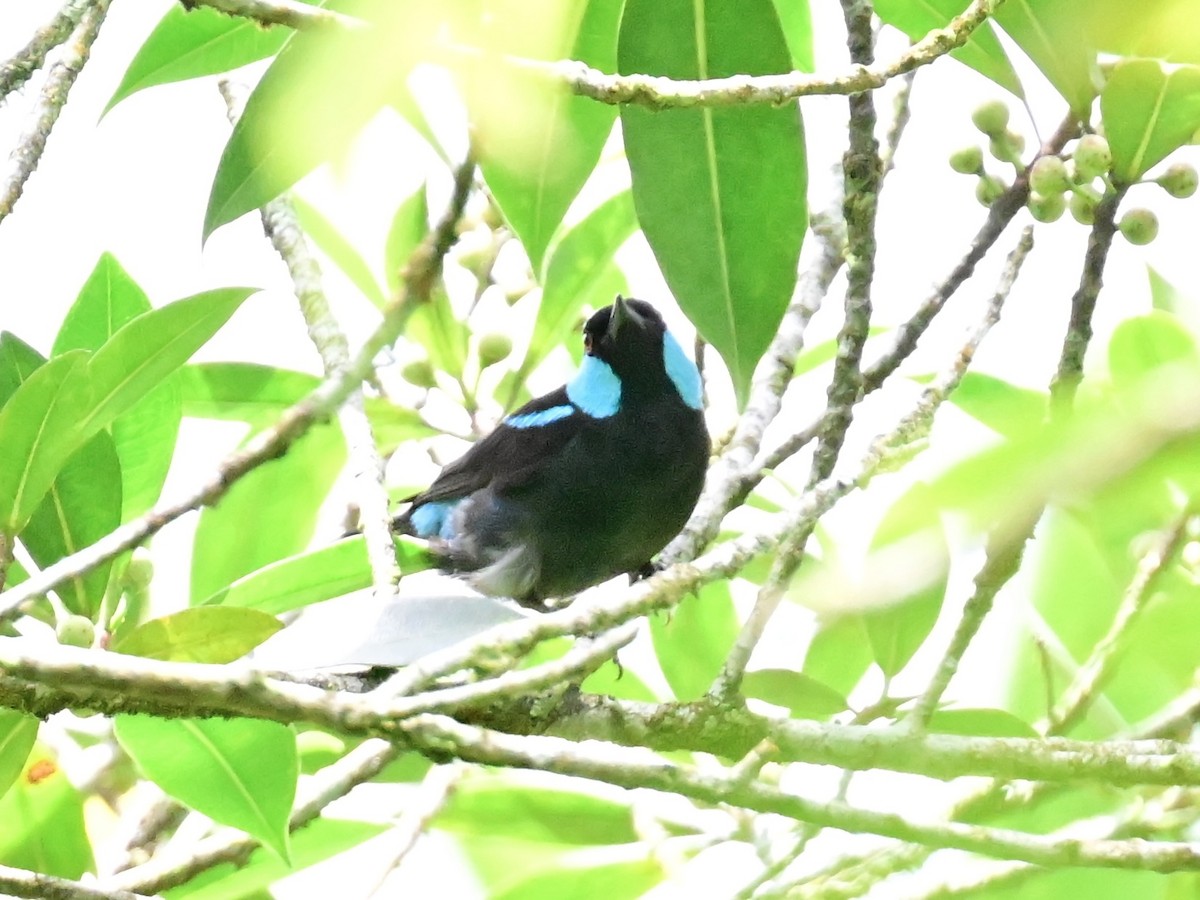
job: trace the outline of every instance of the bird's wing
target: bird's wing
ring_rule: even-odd
[[[459,459],[447,465],[429,488],[411,499],[414,508],[428,503],[458,499],[489,486],[501,491],[526,484],[560,453],[577,434],[586,417],[567,397],[565,388],[560,389],[530,401],[508,417],[492,432],[478,441]]]

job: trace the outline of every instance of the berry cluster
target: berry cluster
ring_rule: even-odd
[[[1069,154],[1041,156],[1035,160],[1029,172],[1030,193],[1026,205],[1036,221],[1047,223],[1057,221],[1068,209],[1075,220],[1086,226],[1094,222],[1096,209],[1102,198],[1111,191],[1112,154],[1107,141],[1102,135],[1091,133],[1078,138]],[[1009,108],[1001,101],[990,101],[978,107],[972,115],[973,125],[989,139],[989,153],[996,161],[1010,165],[1019,173],[1023,167],[1024,136],[1009,129]],[[950,156],[950,166],[958,172],[977,176],[976,197],[984,205],[990,207],[1010,186],[1005,180],[987,171],[982,148],[971,145],[956,152]],[[1117,225],[1122,235],[1133,244],[1147,244],[1157,236],[1158,220],[1154,213],[1147,208],[1134,208],[1125,212]],[[1188,198],[1196,192],[1199,179],[1195,168],[1185,163],[1175,163],[1153,181],[1174,198]]]

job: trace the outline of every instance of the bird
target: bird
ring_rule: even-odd
[[[617,296],[613,304],[594,313],[583,326],[584,355],[577,373],[566,384],[521,406],[442,471],[429,488],[406,499],[410,506],[393,520],[395,531],[423,537],[440,567],[466,580],[477,591],[544,612],[548,600],[565,598],[621,574],[645,574],[659,551],[685,526],[702,490],[710,452],[700,372],[649,302]]]

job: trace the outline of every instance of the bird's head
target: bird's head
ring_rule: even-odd
[[[584,336],[586,354],[596,361],[585,365],[575,384],[577,394],[590,393],[591,384],[602,381],[596,374],[605,370],[615,375],[625,395],[631,399],[652,396],[663,390],[675,389],[687,405],[701,408],[700,376],[693,363],[668,331],[660,313],[647,302],[635,299],[625,299],[618,295],[613,304],[598,311],[585,323]],[[595,362],[604,364],[598,370]]]

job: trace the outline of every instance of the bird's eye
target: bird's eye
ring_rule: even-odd
[[[585,352],[590,354],[592,352],[593,344],[593,339],[591,333],[585,333],[584,340]]]

